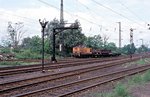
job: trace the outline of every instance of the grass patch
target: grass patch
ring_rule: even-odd
[[[150,70],[149,70],[143,75],[143,79],[145,83],[146,82],[150,81]]]
[[[120,84],[117,84],[113,92],[114,92],[112,96],[113,97],[129,97],[129,94],[127,88],[124,84],[118,83]]]
[[[138,64],[143,65],[147,63],[145,60],[147,59],[141,59],[135,62]]]
[[[7,61],[2,61],[1,60],[0,65],[7,66],[13,65],[11,66],[21,65],[22,63],[23,62],[13,61],[15,62]]]
[[[40,62],[33,62],[27,63],[29,62],[23,62],[22,65],[29,65],[36,64],[40,64]]]
[[[40,62],[29,62],[15,61],[1,61],[0,63],[0,67],[5,67],[12,66],[16,66],[27,65],[38,64]]]
[[[118,83],[112,91],[113,92],[107,93],[100,93],[96,95],[99,95],[94,97],[131,97],[129,94],[129,90],[134,86],[146,83],[150,81],[150,70],[148,70],[143,74],[138,74],[133,76],[128,79],[127,83]]]
[[[138,74],[139,75],[133,75],[135,76],[131,77],[131,79],[129,79],[128,85],[129,83],[134,84],[141,84],[143,81],[142,75]]]

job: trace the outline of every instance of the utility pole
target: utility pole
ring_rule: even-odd
[[[64,14],[63,7],[63,0],[61,0],[60,9],[60,27],[64,27],[64,15],[63,12]],[[63,31],[61,31],[60,34],[61,35],[60,38],[61,36],[60,42],[59,49],[62,56],[63,56],[64,44],[64,40],[63,42],[64,38]]]
[[[130,59],[132,59],[132,55],[133,43],[133,30],[135,29],[131,28],[130,31]]]
[[[39,22],[42,28],[42,32],[41,30],[42,34],[42,72],[44,73],[45,72],[44,67],[44,37],[45,33],[43,32],[45,32],[45,28],[48,22],[48,21],[45,20],[45,18],[42,22],[41,19],[39,19]]]
[[[121,48],[121,22],[117,22],[119,25],[119,48]]]

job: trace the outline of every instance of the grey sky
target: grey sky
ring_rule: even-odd
[[[64,8],[65,10],[64,17],[68,22],[72,22],[76,19],[78,19],[81,23],[81,25],[83,29],[83,33],[88,36],[92,35],[101,34],[103,37],[104,33],[110,37],[109,41],[115,42],[118,46],[118,24],[115,22],[122,22],[122,39],[123,45],[128,44],[129,42],[129,30],[131,27],[136,29],[134,32],[134,41],[137,46],[141,45],[141,43],[140,39],[143,38],[145,43],[148,44],[150,43],[150,38],[149,40],[150,35],[150,31],[148,30],[147,29],[147,23],[150,23],[150,15],[149,11],[150,7],[150,0],[64,0]],[[10,21],[14,22],[18,22],[19,21],[24,22],[25,26],[25,29],[27,29],[27,32],[24,37],[36,35],[40,35],[41,34],[40,30],[40,26],[37,20],[41,18],[41,19],[45,18],[50,21],[54,18],[58,18],[59,20],[59,14],[60,0],[41,0],[48,3],[49,5],[44,4],[42,3],[38,0],[0,0],[0,21],[1,19],[0,28],[0,39],[4,38],[6,35],[7,22]],[[57,8],[55,8],[51,6],[55,6]],[[93,2],[96,1],[97,3]]]

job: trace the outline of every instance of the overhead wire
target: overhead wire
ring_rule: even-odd
[[[34,19],[29,18],[24,16],[13,14],[1,11],[2,14],[5,15],[3,14],[10,16],[18,17],[19,18],[24,19],[25,23],[24,21],[25,26],[29,26],[26,28],[31,27],[31,25],[29,25],[34,23],[38,24],[37,23],[38,21]],[[4,20],[8,22],[10,21],[6,20]],[[36,30],[37,32],[37,29],[33,29]],[[36,25],[36,26],[37,26],[38,25]],[[36,21],[37,21],[37,22],[36,22]],[[29,24],[29,23],[30,23],[30,24]]]
[[[140,20],[146,22],[140,17],[133,11],[124,4],[119,0],[118,0],[121,5],[125,8],[132,14],[137,18]]]
[[[141,26],[144,26],[135,21],[131,19],[120,13],[114,10],[113,9],[106,6],[100,3],[95,0],[90,0],[92,1],[98,5],[109,10],[114,13],[124,18],[137,24]]]
[[[86,5],[80,2],[78,1],[80,0],[75,0],[77,1],[83,6],[90,12],[91,16],[95,15],[93,14],[97,15],[97,12],[96,12],[90,8]],[[100,27],[100,32],[102,29],[102,24],[97,26]],[[103,28],[107,29],[107,28],[103,26]],[[94,19],[95,19],[95,18],[94,17]],[[97,18],[96,17],[96,19],[97,19]],[[101,21],[101,20],[100,19],[100,21]]]
[[[65,10],[64,11],[71,16],[74,16],[79,18],[89,23],[94,24],[99,26],[99,24],[95,22],[89,20],[78,15],[71,14],[71,13]],[[60,9],[42,0],[37,0],[40,2],[46,5],[54,8],[58,10],[60,10]]]
[[[5,12],[1,11],[0,13],[3,14],[9,15],[17,17],[28,20],[31,20],[27,22],[30,22],[30,24],[32,20],[32,22],[36,23],[34,22],[38,20],[32,19],[27,17],[14,14],[12,14]]]

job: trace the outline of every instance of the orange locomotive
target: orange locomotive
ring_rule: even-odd
[[[121,55],[117,53],[115,54],[112,53],[111,50],[107,50],[105,49],[101,50],[97,49],[99,50],[94,50],[94,49],[83,46],[75,46],[77,47],[73,47],[73,57],[83,57],[81,58],[90,57],[106,57],[113,56],[117,56]]]
[[[88,48],[83,46],[76,46],[78,47],[73,47],[73,56],[76,57],[90,57],[92,54],[92,48]]]

